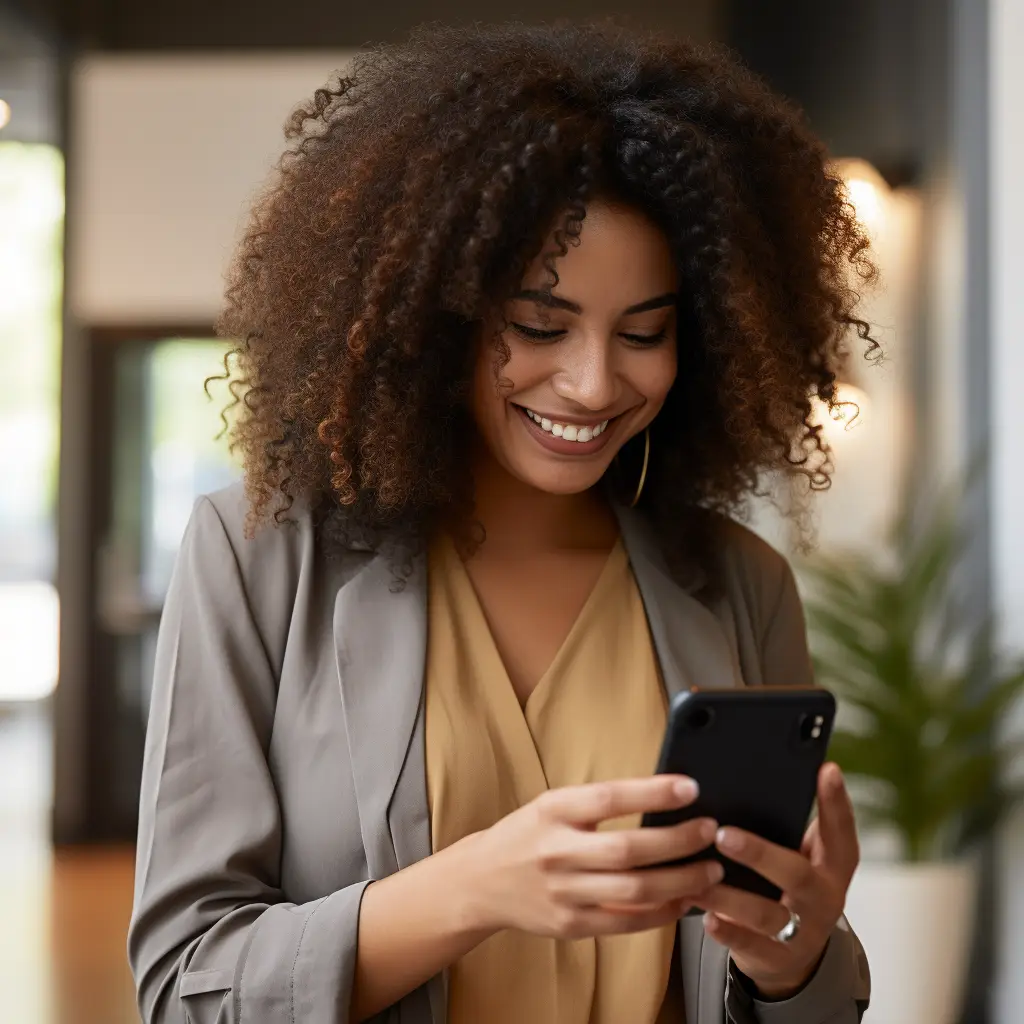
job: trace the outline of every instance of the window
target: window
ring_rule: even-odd
[[[58,464],[62,262],[62,230],[64,210],[63,156],[50,145],[0,142],[0,325],[0,681],[0,701],[28,701],[47,697],[57,683],[58,603],[54,580],[56,556],[55,516]]]

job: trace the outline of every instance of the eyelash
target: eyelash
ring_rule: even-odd
[[[566,332],[563,331],[545,332],[520,324],[513,322],[509,326],[523,337],[536,342],[554,341]],[[621,336],[640,347],[650,347],[664,340],[667,335],[666,329],[652,335],[636,335],[624,334]]]

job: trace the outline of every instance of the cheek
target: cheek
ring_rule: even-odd
[[[649,403],[659,407],[664,401],[675,380],[677,372],[677,358],[675,344],[655,352],[643,353],[646,357],[642,365],[638,365],[633,380],[634,386]]]
[[[505,339],[508,346],[507,361],[499,360],[499,352],[496,347],[482,350],[474,371],[473,390],[473,413],[478,423],[497,420],[505,416],[507,411],[507,400],[517,392],[528,390],[549,378],[553,372],[549,350],[539,347],[526,345],[514,339]]]
[[[507,415],[507,399],[513,392],[524,370],[513,349],[507,363],[502,360],[496,346],[481,347],[474,371],[472,390],[472,416],[479,430],[485,438],[496,439],[502,430],[502,424]]]

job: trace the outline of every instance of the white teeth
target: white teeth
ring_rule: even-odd
[[[608,427],[609,419],[598,424],[579,427],[572,424],[562,424],[543,417],[531,410],[525,409],[527,415],[545,431],[556,437],[563,437],[568,440],[584,443],[592,440],[598,436]]]

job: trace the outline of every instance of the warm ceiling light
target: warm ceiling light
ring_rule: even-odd
[[[9,122],[11,118],[11,106],[4,100],[0,98],[0,129],[6,126]]]
[[[890,190],[889,185],[875,167],[867,161],[860,158],[843,158],[835,161],[834,167],[846,184],[848,196],[856,212],[857,218],[873,238],[877,239],[883,230],[886,217],[886,207]]]
[[[817,396],[812,399],[812,423],[820,427],[826,439],[833,448],[838,443],[844,443],[842,439],[862,425],[870,403],[869,396],[860,388],[843,380],[836,383],[835,401],[831,407]]]

